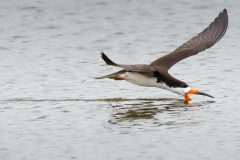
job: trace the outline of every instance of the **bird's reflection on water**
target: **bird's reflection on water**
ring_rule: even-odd
[[[183,103],[183,99],[169,98],[138,98],[134,99],[117,97],[117,98],[88,99],[43,99],[23,98],[19,99],[19,98],[0,100],[0,102],[4,103],[9,102],[98,102],[96,103],[103,102],[103,105],[106,105],[106,102],[111,109],[109,110],[110,114],[110,119],[107,121],[111,124],[118,124],[126,122],[131,126],[141,124],[148,122],[152,124],[160,126],[164,125],[170,126],[174,125],[175,126],[179,125],[194,124],[199,123],[193,119],[195,118],[193,117],[186,119],[180,115],[187,111],[194,111],[200,109],[201,106],[206,106],[211,103],[214,103],[214,101],[207,101],[193,102],[187,105]]]
[[[156,125],[174,125],[183,123],[183,121],[181,122],[177,122],[176,120],[183,112],[190,111],[198,110],[200,107],[209,103],[214,103],[211,101],[206,102],[201,102],[188,104],[188,105],[184,104],[182,99],[170,98],[164,98],[152,99],[143,98],[139,99],[125,99],[121,99],[121,101],[111,101],[108,99],[109,104],[112,108],[112,112],[111,117],[109,121],[109,123],[114,124],[118,124],[124,122],[132,122],[132,125],[136,124],[135,122],[141,119],[140,123],[145,121],[149,121],[149,120]],[[193,120],[189,120],[188,123],[197,123],[197,122]]]

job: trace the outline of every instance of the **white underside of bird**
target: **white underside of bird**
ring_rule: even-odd
[[[175,93],[181,95],[183,95],[188,92],[188,91],[192,89],[189,87],[184,88],[176,87],[170,87],[166,84],[163,82],[157,82],[157,78],[156,77],[152,77],[146,76],[143,74],[135,72],[127,72],[118,76],[121,76],[119,77],[133,84],[141,86],[151,87],[155,87],[167,90]]]

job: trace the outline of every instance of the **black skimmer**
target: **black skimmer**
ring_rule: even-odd
[[[186,58],[197,54],[202,51],[211,47],[222,38],[226,31],[228,26],[228,16],[227,11],[225,8],[214,20],[209,26],[196,36],[184,43],[172,52],[162,57],[161,57],[149,64],[138,64],[130,65],[120,64],[116,63],[111,60],[102,52],[101,53],[102,58],[106,63],[106,64],[122,68],[123,69],[117,72],[107,75],[100,77],[95,78],[97,79],[108,78],[116,80],[125,80],[133,84],[149,87],[156,87],[168,90],[177,94],[183,95],[185,99],[184,102],[187,103],[191,100],[189,94],[195,94],[202,95],[214,98],[214,97],[210,95],[205,93],[191,88],[184,82],[177,79],[170,75],[168,71],[173,65],[182,60]]]

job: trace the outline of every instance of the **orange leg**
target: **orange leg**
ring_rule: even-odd
[[[184,98],[185,98],[184,102],[185,104],[189,104],[189,102],[191,99],[188,93],[185,93]]]
[[[115,75],[114,80],[124,80],[124,78],[120,76],[116,76]]]

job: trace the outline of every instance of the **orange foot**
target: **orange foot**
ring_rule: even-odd
[[[116,76],[115,75],[114,80],[124,80],[124,78],[120,76]]]
[[[189,101],[191,101],[191,99],[188,93],[185,93],[184,98],[185,98],[184,102],[185,104],[189,104]]]

